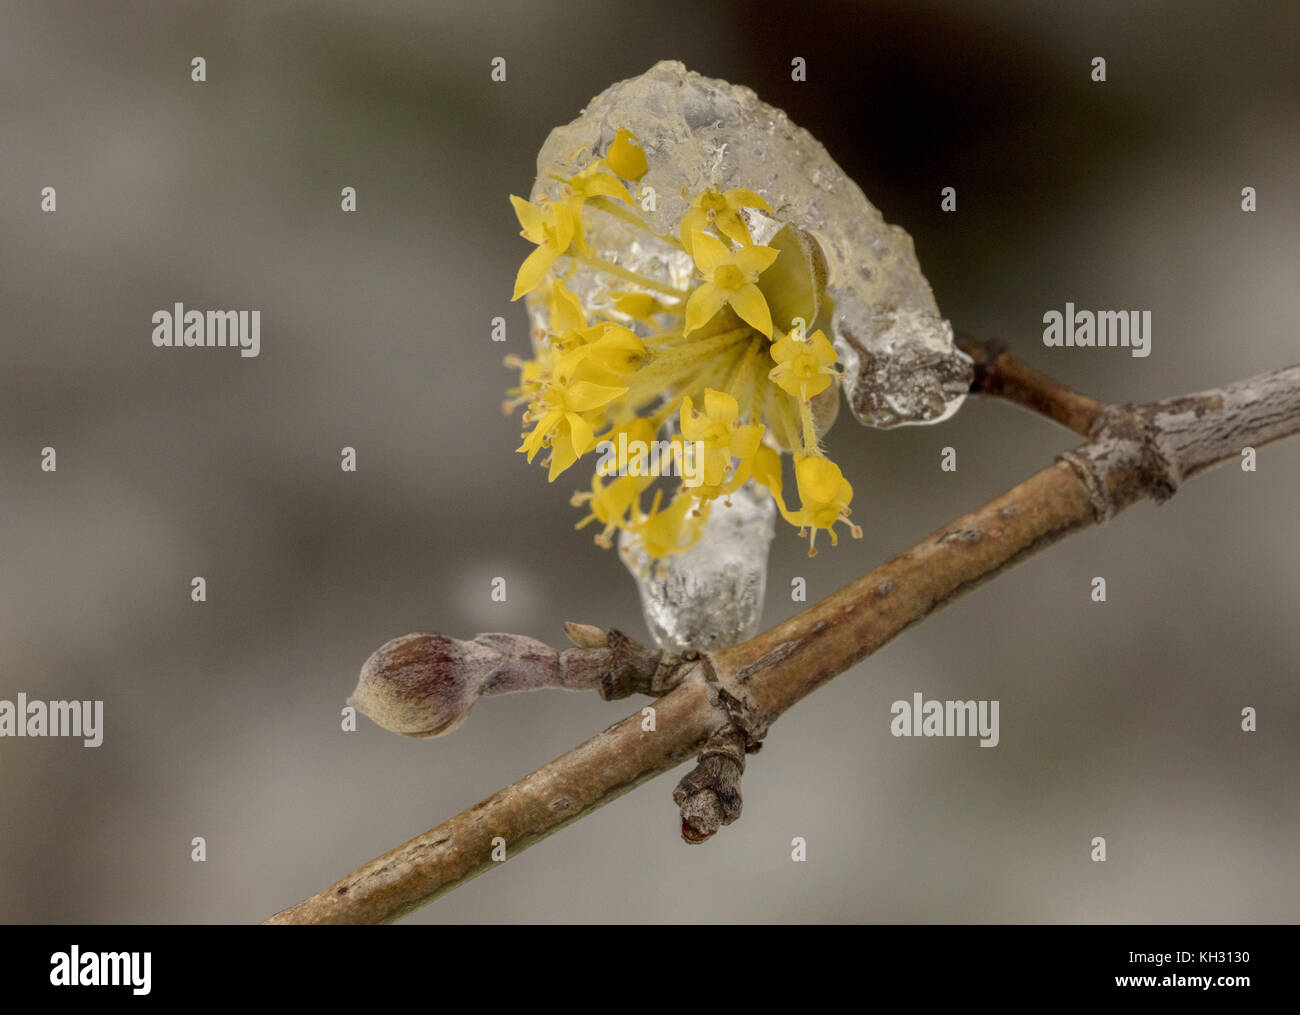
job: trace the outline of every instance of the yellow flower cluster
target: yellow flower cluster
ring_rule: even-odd
[[[536,246],[517,272],[513,300],[531,293],[545,305],[549,325],[530,359],[506,357],[520,377],[504,406],[507,413],[525,405],[522,451],[531,463],[543,449],[551,481],[599,445],[635,448],[638,459],[612,476],[597,467],[589,488],[572,499],[590,510],[577,526],[600,523],[596,542],[607,547],[615,530],[629,530],[654,559],[681,552],[698,541],[714,501],[727,498],[751,477],[769,491],[787,522],[810,534],[810,557],[820,529],[837,543],[836,523],[845,522],[856,539],[862,531],[849,521],[852,487],[819,446],[818,421],[838,396],[835,350],[821,328],[832,310],[815,241],[787,225],[765,245],[755,245],[742,210],[773,211],[763,197],[748,189],[706,190],[692,198],[674,236],[655,232],[640,214],[627,186],[648,173],[647,153],[631,133],[620,129],[605,156],[572,177],[554,177],[561,185],[561,196],[533,203],[511,196],[523,237]],[[585,239],[584,214],[589,208],[614,216],[691,259],[695,271],[688,288],[678,288],[597,255]],[[684,456],[687,443],[700,452],[695,485],[680,484],[667,502],[645,457],[665,426],[677,432],[659,445]],[[608,299],[592,312],[566,285],[583,268],[608,282]],[[799,505],[788,508],[783,495],[780,451],[792,453]]]

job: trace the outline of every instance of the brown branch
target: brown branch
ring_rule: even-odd
[[[956,340],[958,347],[973,359],[975,369],[971,389],[972,393],[1000,397],[1039,413],[1066,427],[1081,436],[1089,437],[1091,427],[1104,408],[1104,404],[1080,394],[1025,364],[1004,350],[1002,343],[996,340],[979,341],[965,334],[958,334]]]
[[[1149,405],[1100,407],[1000,354],[990,359],[998,381],[984,380],[985,390],[1033,407],[1075,429],[1085,425],[1093,440],[989,503],[942,528],[921,543],[800,614],[741,645],[680,663],[679,682],[655,702],[655,730],[647,733],[638,712],[472,808],[369,863],[313,897],[272,917],[270,923],[367,923],[393,920],[493,866],[493,839],[501,837],[510,856],[711,745],[703,764],[679,786],[683,811],[694,835],[710,831],[739,813],[740,744],[752,748],[786,709],[938,608],[1069,533],[1108,518],[1140,498],[1167,499],[1184,478],[1239,455],[1241,450],[1300,432],[1300,365],[1194,396]]]

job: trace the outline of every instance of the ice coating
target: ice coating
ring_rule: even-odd
[[[572,176],[605,154],[619,127],[631,130],[646,151],[649,170],[632,188],[640,213],[655,231],[674,236],[692,197],[704,189],[742,187],[756,191],[772,205],[772,216],[751,210],[745,212],[755,243],[765,243],[787,222],[813,235],[822,247],[829,268],[828,291],[836,303],[830,325],[850,408],[860,423],[876,427],[941,422],[960,407],[971,380],[971,361],[954,346],[951,325],[942,318],[906,231],[888,224],[814,138],[748,89],[687,71],[683,64],[664,60],[640,76],[614,84],[592,100],[577,120],[553,130],[540,151],[532,199],[562,197],[562,184],[553,176]],[[587,239],[596,255],[677,287],[686,287],[694,267],[689,256],[595,207],[583,210]],[[589,309],[610,307],[610,279],[581,266],[568,285]],[[548,324],[543,302],[536,293],[527,299],[534,331]],[[646,187],[653,188],[653,204],[644,199]]]
[[[763,606],[769,548],[774,535],[776,508],[772,498],[750,481],[731,495],[731,507],[720,500],[713,504],[703,537],[687,551],[655,561],[639,547],[637,537],[620,532],[619,554],[636,580],[648,629],[659,647],[675,652],[715,650],[741,642],[757,634]]]

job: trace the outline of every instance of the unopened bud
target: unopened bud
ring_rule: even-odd
[[[437,634],[417,633],[395,638],[377,649],[362,667],[359,682],[348,702],[385,729],[413,737],[432,737],[449,732],[463,722],[480,696],[548,688],[597,691],[606,699],[625,697],[633,693],[663,693],[676,669],[660,667],[661,654],[616,632],[573,623],[566,625],[566,634],[578,647],[560,651],[526,636],[495,633],[481,634],[469,642]]]
[[[362,667],[359,682],[348,702],[383,728],[412,737],[431,737],[448,732],[465,719],[481,692],[484,665],[490,663],[491,652],[476,645],[436,634],[415,633],[390,640],[373,653]]]
[[[573,622],[565,622],[564,630],[571,643],[581,648],[602,648],[608,645],[607,633],[599,627]]]

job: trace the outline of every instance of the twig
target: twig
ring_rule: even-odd
[[[979,341],[965,334],[958,334],[956,341],[958,347],[973,359],[975,370],[971,392],[1004,398],[1041,414],[1086,438],[1094,421],[1104,408],[1104,404],[1080,394],[1023,363],[1005,350],[1002,343],[996,340]]]
[[[1244,446],[1259,446],[1300,431],[1300,365],[1196,395],[1148,405],[1100,406],[1002,355],[994,355],[979,389],[1034,408],[1093,439],[991,502],[953,522],[911,549],[793,618],[740,645],[682,664],[679,683],[655,702],[655,731],[645,732],[638,712],[479,804],[358,869],[319,894],[272,917],[270,923],[369,923],[393,920],[492,867],[493,838],[502,839],[510,856],[691,756],[708,744],[716,749],[710,778],[682,780],[683,809],[706,831],[739,812],[737,746],[761,741],[771,723],[793,704],[940,607],[1067,534],[1108,518],[1140,498],[1168,499],[1184,478],[1237,456]]]

